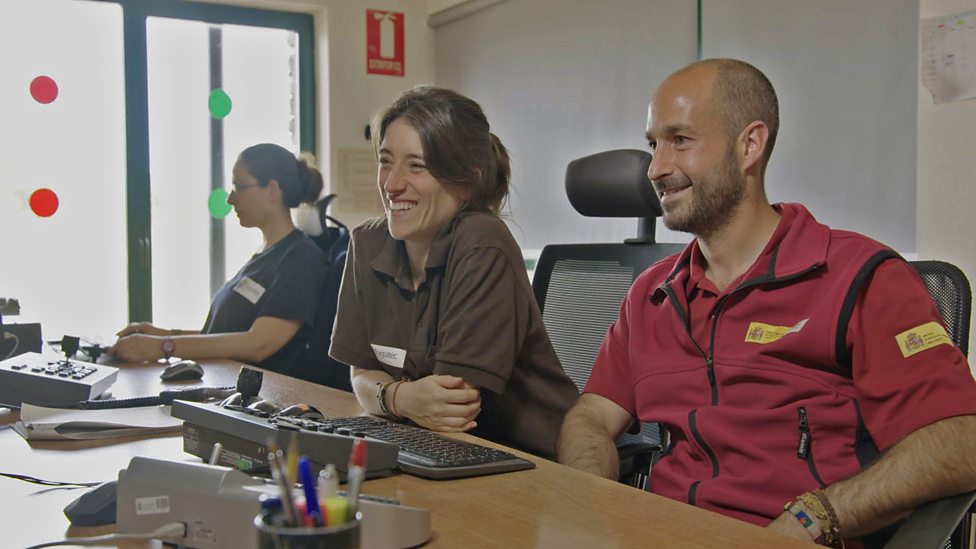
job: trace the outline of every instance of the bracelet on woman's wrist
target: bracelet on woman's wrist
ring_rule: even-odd
[[[402,419],[402,418],[390,410],[387,406],[385,396],[388,388],[393,384],[398,382],[398,380],[390,380],[384,383],[377,382],[379,389],[377,396],[379,407],[383,416],[392,419]]]
[[[399,419],[403,419],[403,416],[397,411],[396,406],[396,397],[400,387],[405,383],[406,383],[410,380],[399,380],[394,388],[393,392],[390,399],[390,408],[392,411],[394,416]]]

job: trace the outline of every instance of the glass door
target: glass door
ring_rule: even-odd
[[[273,142],[299,152],[298,33],[289,30],[155,17],[147,18],[152,263],[152,306],[154,323],[164,327],[201,328],[212,296],[258,249],[262,240],[259,230],[241,228],[226,201],[231,181],[231,170],[239,152],[251,144]]]

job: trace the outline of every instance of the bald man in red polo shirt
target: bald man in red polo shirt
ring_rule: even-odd
[[[964,356],[950,341],[938,312],[914,269],[889,248],[859,234],[826,228],[799,204],[769,204],[764,191],[764,173],[778,130],[778,101],[768,78],[752,66],[737,60],[706,60],[677,71],[659,86],[649,107],[647,133],[653,157],[648,175],[661,201],[665,226],[696,236],[683,252],[652,266],[635,281],[603,343],[587,387],[563,424],[557,449],[559,462],[609,478],[617,477],[617,455],[613,442],[635,420],[661,423],[670,433],[670,444],[650,475],[650,491],[818,543],[860,546],[859,538],[893,522],[921,503],[976,488],[976,386]]]

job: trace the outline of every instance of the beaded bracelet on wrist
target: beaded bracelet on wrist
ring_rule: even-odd
[[[793,515],[794,517],[807,532],[810,536],[814,543],[820,544],[825,541],[824,532],[820,524],[811,517],[806,511],[802,502],[798,500],[790,502],[784,505],[784,510]]]
[[[835,511],[823,491],[819,489],[799,495],[799,500],[809,509],[814,513],[821,522],[824,535],[824,544],[833,546],[840,542],[843,547],[843,542],[840,532],[840,524]]]

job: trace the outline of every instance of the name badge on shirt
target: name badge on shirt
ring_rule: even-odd
[[[378,361],[386,365],[402,369],[405,361],[406,354],[406,350],[391,347],[374,344],[370,344]]]
[[[265,291],[265,288],[248,277],[243,277],[234,288],[234,291],[241,295],[253,304],[256,304]]]

